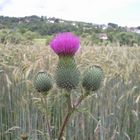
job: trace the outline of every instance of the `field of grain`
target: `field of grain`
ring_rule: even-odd
[[[85,46],[81,46],[81,47],[75,58],[82,76],[83,71],[88,67],[95,64],[101,66],[104,72],[104,80],[100,89],[96,92],[91,93],[79,106],[78,110],[72,115],[65,130],[63,140],[140,140],[140,47],[131,47]],[[50,50],[49,46],[39,45],[26,46],[22,45],[13,46],[13,45],[6,47],[0,44],[0,140],[26,140],[26,135],[29,140],[57,140],[59,130],[66,111],[65,99],[63,95],[64,91],[54,86],[47,96],[44,96],[36,91],[32,82],[35,75],[38,71],[47,70],[53,77],[58,59],[58,57]],[[70,94],[71,94],[74,103],[79,96],[82,91],[82,88],[80,85],[77,89]]]

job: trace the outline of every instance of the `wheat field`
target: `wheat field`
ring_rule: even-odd
[[[126,47],[128,46],[120,47],[96,46],[87,46],[81,45],[81,47],[75,58],[82,76],[82,74],[86,68],[92,65],[97,65],[101,66],[104,72],[104,79],[101,88],[96,92],[91,93],[79,106],[78,110],[72,115],[65,130],[63,140],[140,140],[140,47]],[[27,136],[29,140],[57,140],[59,130],[66,111],[65,104],[66,101],[63,95],[65,90],[59,89],[55,85],[46,97],[36,91],[33,85],[33,79],[36,73],[42,70],[47,70],[49,74],[53,77],[55,72],[58,57],[51,51],[49,46],[41,45],[31,45],[26,46],[22,45],[11,45],[7,47],[0,45],[0,140],[22,140],[23,136]],[[72,101],[75,102],[82,92],[82,88],[80,85],[76,90],[72,91]]]

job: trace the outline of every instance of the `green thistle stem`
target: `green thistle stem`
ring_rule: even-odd
[[[49,140],[52,140],[51,129],[50,123],[47,115],[47,100],[45,95],[42,95],[41,98],[43,105],[45,109],[45,112],[46,116],[45,114],[47,126],[48,128]]]
[[[66,95],[67,100],[68,110],[69,113],[72,109],[71,101],[70,92]]]
[[[79,100],[78,100],[77,104],[72,107],[71,103],[71,99],[70,94],[71,96],[70,92],[66,94],[67,102],[68,111],[65,117],[61,127],[59,135],[58,140],[62,140],[61,139],[63,135],[64,130],[71,116],[77,108],[82,101],[87,97],[88,93],[85,94],[80,96]]]
[[[90,91],[86,91],[85,93],[80,96],[78,101],[76,105],[74,105],[73,109],[76,110],[80,103],[88,96]]]
[[[67,125],[67,121],[68,122],[71,115],[72,114],[68,112],[65,117],[61,127],[60,132],[58,139],[58,140],[62,140],[60,139],[62,138],[65,127]]]
[[[84,100],[86,96],[84,95],[82,95],[79,99],[77,103],[74,107],[74,110],[78,107],[80,103]]]
[[[68,111],[63,121],[62,126],[61,126],[59,135],[58,140],[62,140],[61,139],[63,135],[64,130],[71,116],[73,111],[73,106],[72,108],[71,102],[70,91],[67,91],[67,93],[65,97],[66,97],[67,101],[67,107]]]

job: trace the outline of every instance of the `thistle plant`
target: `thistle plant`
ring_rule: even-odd
[[[67,111],[67,112],[62,122],[62,123],[61,127],[59,131],[58,140],[61,140],[65,128],[71,116],[78,107],[81,102],[87,97],[89,92],[98,90],[101,84],[101,82],[103,78],[103,71],[99,66],[95,66],[95,65],[87,69],[83,74],[82,78],[80,78],[80,73],[77,67],[77,65],[74,57],[76,53],[80,46],[80,41],[79,37],[78,37],[73,34],[69,32],[64,32],[66,33],[60,33],[55,36],[50,43],[50,46],[53,51],[58,55],[59,59],[57,65],[57,67],[55,73],[55,80],[58,87],[64,89],[66,94],[63,95],[66,97]],[[36,88],[39,92],[48,92],[52,87],[52,83],[51,79],[48,74],[44,72],[41,72],[36,75],[34,82],[34,84]],[[76,104],[72,104],[71,98],[72,90],[78,87],[78,86],[80,82],[85,90],[85,94],[81,94]],[[82,79],[82,81],[79,80]]]
[[[79,47],[80,42],[79,38],[71,33],[66,32],[68,33],[63,33],[56,35],[56,37],[51,41],[50,45],[53,50],[59,57],[59,59],[56,72],[56,82],[58,86],[58,87],[67,89],[68,90],[75,89],[79,82],[79,78],[80,74],[75,61],[74,56],[77,51]]]

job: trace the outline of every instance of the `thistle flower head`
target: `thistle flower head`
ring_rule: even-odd
[[[39,91],[37,92],[47,92],[51,89],[53,85],[51,77],[49,76],[47,72],[44,72],[42,71],[38,73],[37,74],[34,79],[34,84],[35,88]]]
[[[80,44],[80,40],[79,37],[76,36],[70,32],[63,32],[65,33],[60,33],[56,35],[50,43],[50,45],[54,52],[59,55],[72,55],[72,56],[76,53],[78,49]]]
[[[102,68],[98,66],[95,65],[90,67],[84,72],[84,74],[82,82],[82,86],[87,90],[95,91],[99,89],[101,84],[102,78],[103,80],[103,74],[104,76]]]

